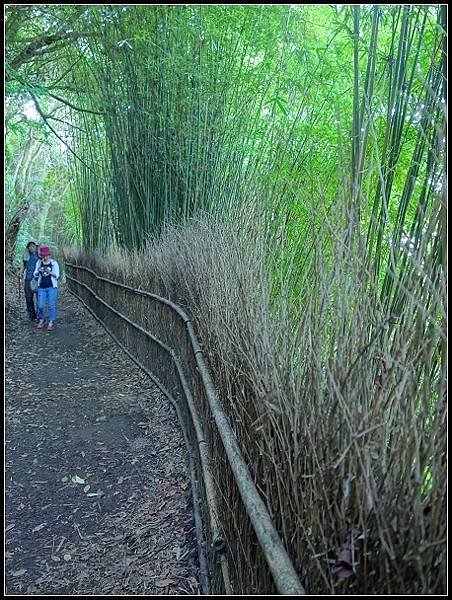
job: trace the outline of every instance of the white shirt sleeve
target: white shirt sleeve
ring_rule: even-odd
[[[41,260],[39,260],[36,262],[35,269],[33,274],[33,278],[34,277],[38,276],[38,272],[41,265]]]
[[[57,262],[52,260],[53,272],[55,275],[57,280],[59,279],[60,275],[59,266]]]

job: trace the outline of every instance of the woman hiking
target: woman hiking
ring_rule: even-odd
[[[38,285],[38,322],[37,329],[43,329],[45,322],[44,316],[46,304],[48,304],[48,310],[49,318],[47,330],[50,331],[55,328],[56,312],[56,307],[58,291],[58,280],[60,275],[59,266],[56,260],[51,258],[51,249],[46,246],[41,246],[39,250],[41,259],[37,261],[34,273],[34,277],[37,281]]]

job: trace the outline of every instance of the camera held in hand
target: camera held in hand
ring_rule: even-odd
[[[40,270],[41,274],[41,275],[46,277],[50,275],[51,274],[51,270],[50,266],[41,266],[39,270]]]

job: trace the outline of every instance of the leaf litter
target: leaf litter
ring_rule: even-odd
[[[108,335],[63,287],[59,300],[59,327],[52,337],[29,324],[24,307],[7,281],[5,300],[7,350],[5,379],[6,383],[5,424],[6,440],[5,531],[6,589],[9,594],[183,595],[199,593],[199,573],[186,452],[176,416],[172,408],[153,385],[116,347]],[[48,373],[56,363],[59,372],[42,390],[35,383],[33,366],[39,354],[41,367]]]

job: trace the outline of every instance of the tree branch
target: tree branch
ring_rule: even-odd
[[[48,95],[58,101],[66,105],[75,110],[80,112],[84,112],[97,115],[105,115],[108,113],[103,112],[95,111],[87,109],[83,109],[75,106],[73,104],[66,100],[49,92],[48,91]]]
[[[11,66],[15,69],[41,55],[58,50],[59,46],[54,46],[62,41],[70,42],[88,34],[81,32],[72,32],[70,33],[60,33],[51,35],[47,35],[32,42],[25,47],[11,62]]]
[[[41,108],[35,95],[30,91],[31,96],[35,105],[37,111],[48,127],[54,134],[67,148],[71,153],[76,158],[83,164],[92,172],[95,173],[95,171],[81,158],[74,152],[66,142],[55,130],[50,124],[46,116],[43,112]]]

